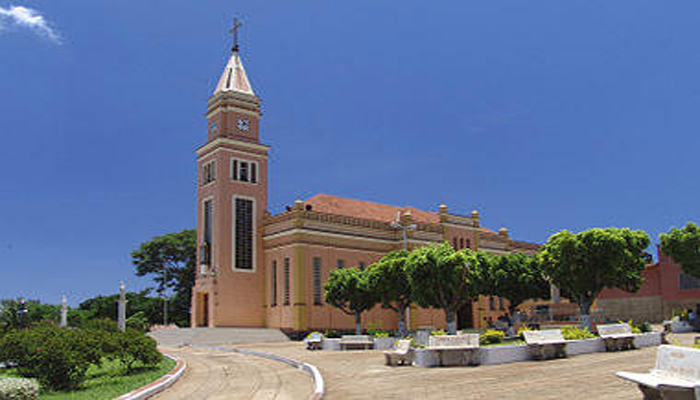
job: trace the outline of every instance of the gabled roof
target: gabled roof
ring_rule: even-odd
[[[387,222],[395,221],[397,217],[397,213],[403,213],[410,210],[413,221],[436,224],[440,222],[439,214],[422,210],[412,207],[405,207],[395,206],[360,200],[323,194],[318,194],[305,201],[305,204],[311,206],[314,211],[348,216]]]
[[[236,92],[251,95],[255,95],[249,82],[246,73],[239,55],[238,51],[234,51],[229,59],[216,88],[214,94],[221,92]]]

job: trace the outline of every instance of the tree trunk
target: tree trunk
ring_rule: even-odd
[[[355,315],[355,330],[356,335],[360,335],[362,334],[361,319],[361,314],[360,312],[356,312]]]
[[[405,313],[405,307],[403,307],[399,306],[397,311],[398,321],[398,336],[402,338],[406,336],[405,329],[405,319],[404,321]]]
[[[593,330],[592,325],[590,321],[590,309],[593,303],[593,299],[587,296],[583,295],[579,299],[579,306],[581,317],[581,327],[587,329],[592,332]]]
[[[453,310],[445,310],[446,316],[447,333],[451,335],[455,335],[456,333],[456,312]]]

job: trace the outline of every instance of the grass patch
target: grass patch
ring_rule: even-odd
[[[118,361],[105,361],[101,367],[90,367],[87,374],[87,379],[79,390],[67,392],[41,392],[39,399],[44,400],[52,400],[56,399],[65,400],[106,400],[115,398],[147,384],[159,378],[167,373],[175,366],[175,362],[168,358],[164,358],[156,367],[136,367],[132,373],[125,375],[123,369]],[[13,375],[13,370],[7,370],[3,372],[8,375]]]

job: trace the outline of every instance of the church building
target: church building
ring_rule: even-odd
[[[479,213],[475,211],[460,216],[443,204],[433,210],[422,210],[407,206],[394,206],[320,193],[308,199],[296,201],[280,214],[273,215],[267,210],[268,180],[268,146],[261,141],[261,103],[247,77],[238,47],[234,44],[233,51],[209,100],[207,109],[208,133],[206,142],[196,150],[198,170],[197,211],[198,269],[192,296],[192,327],[267,327],[288,330],[331,329],[353,329],[354,318],[325,303],[323,287],[333,269],[341,268],[365,268],[389,252],[406,246],[410,249],[447,240],[456,248],[481,249],[496,253],[511,252],[536,252],[538,245],[512,239],[505,227],[496,232],[483,227]],[[458,314],[458,328],[483,327],[487,319],[496,319],[508,307],[503,299],[485,297],[464,307]],[[411,307],[408,318],[411,328],[426,326],[445,327],[443,311]],[[363,325],[386,329],[397,329],[396,313],[378,307],[363,315]],[[274,132],[265,136],[274,140]]]

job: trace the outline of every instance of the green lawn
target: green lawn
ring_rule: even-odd
[[[167,373],[175,366],[175,362],[165,357],[164,359],[157,367],[149,368],[141,368],[137,367],[134,372],[128,375],[124,375],[119,363],[115,361],[105,361],[101,368],[91,367],[88,371],[88,377],[81,389],[70,392],[41,392],[40,399],[50,400],[56,399],[67,400],[93,400],[112,399],[126,393],[145,385],[159,378]],[[1,371],[0,374],[7,375],[16,375],[11,371]]]

